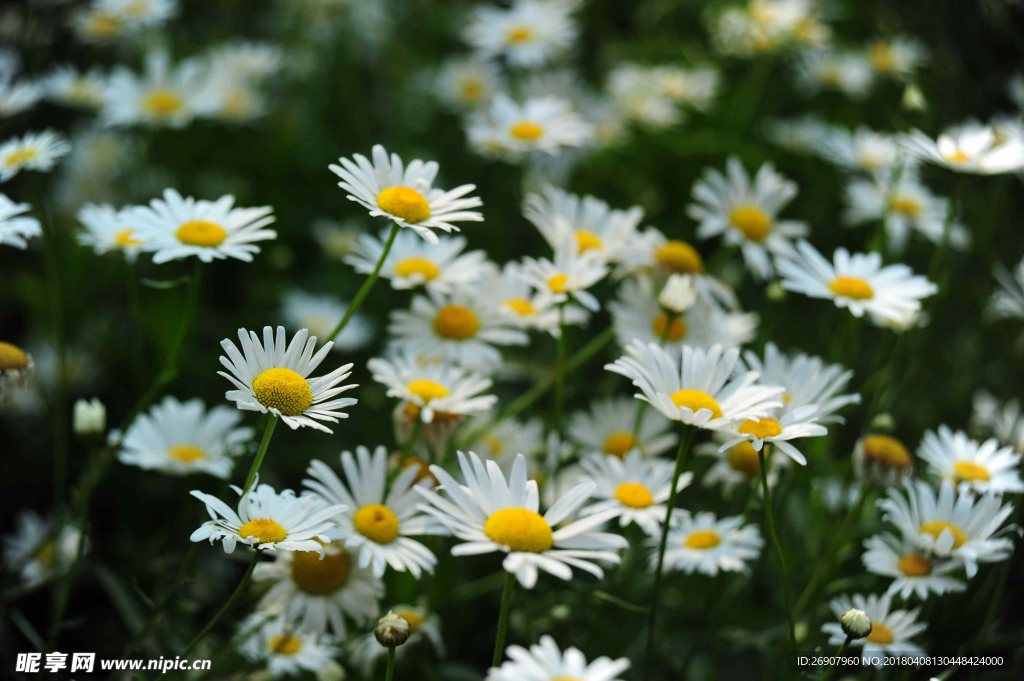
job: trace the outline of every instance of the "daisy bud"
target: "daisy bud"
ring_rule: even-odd
[[[399,615],[395,614],[393,611],[389,611],[384,617],[379,620],[375,628],[374,633],[377,641],[384,647],[394,647],[404,644],[410,635],[411,629],[408,621]]]
[[[872,431],[888,432],[892,432],[895,426],[895,421],[891,414],[887,413],[882,413],[875,416],[870,422],[869,427]]]
[[[847,611],[840,617],[840,624],[843,630],[850,639],[859,639],[867,637],[870,633],[872,629],[872,622],[870,617],[862,610],[854,608]]]
[[[83,399],[77,400],[74,406],[73,417],[73,424],[74,432],[80,436],[99,434],[105,430],[106,422],[106,412],[104,404],[97,398],[88,401]]]
[[[668,279],[659,296],[659,304],[667,310],[677,314],[681,314],[692,307],[697,299],[697,290],[690,275],[673,274]]]
[[[924,97],[923,93],[917,85],[912,84],[907,86],[903,95],[901,102],[903,108],[910,111],[923,111],[927,109],[927,103]]]
[[[779,281],[773,281],[765,288],[765,295],[768,300],[774,302],[780,302],[784,300],[787,294]]]
[[[873,434],[859,439],[855,446],[853,456],[854,471],[860,480],[884,486],[900,486],[913,470],[912,458],[909,451],[902,442],[890,436],[881,434]]]

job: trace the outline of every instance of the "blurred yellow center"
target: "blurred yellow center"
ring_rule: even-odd
[[[661,267],[680,274],[699,274],[703,272],[703,262],[698,252],[691,246],[684,242],[676,240],[669,240],[653,252],[655,259]]]
[[[263,371],[253,379],[253,391],[257,400],[265,407],[276,409],[285,416],[296,416],[302,413],[312,405],[312,396],[310,387],[307,381],[295,371],[285,368],[274,368]]]
[[[513,298],[503,302],[503,304],[514,311],[521,316],[528,316],[536,314],[537,311],[530,300],[526,298]]]
[[[973,462],[964,460],[959,460],[954,465],[954,470],[957,479],[961,481],[986,481],[990,480],[990,473],[985,467]]]
[[[411,257],[403,260],[395,266],[395,272],[402,277],[410,277],[416,274],[421,275],[426,281],[430,281],[439,276],[440,272],[439,268],[433,263],[427,259],[416,257]]]
[[[749,205],[745,206],[738,206],[730,212],[730,222],[750,240],[760,242],[770,233],[772,225],[771,219],[766,212],[757,206]]]
[[[558,274],[553,276],[548,280],[548,284],[551,291],[555,293],[564,293],[568,278],[568,274]]]
[[[420,613],[416,611],[408,609],[394,609],[393,612],[407,621],[410,629],[410,635],[416,633],[424,622],[424,616]]]
[[[896,61],[894,52],[888,45],[882,44],[878,44],[871,47],[868,52],[868,58],[873,67],[877,70],[885,72],[890,72],[895,69]]]
[[[294,655],[301,649],[302,644],[300,639],[292,635],[276,635],[270,639],[268,646],[270,650],[273,654],[284,655]]]
[[[194,220],[183,223],[176,231],[176,236],[179,241],[188,245],[203,247],[215,247],[221,244],[227,237],[227,232],[220,225],[204,220]]]
[[[533,32],[531,28],[527,26],[518,26],[510,29],[507,33],[507,39],[508,43],[513,44],[521,43],[530,40],[533,36]]]
[[[484,91],[484,85],[479,79],[473,78],[467,78],[462,81],[461,88],[462,98],[467,101],[475,103],[482,99]]]
[[[428,478],[432,480],[435,486],[440,483],[429,469],[429,462],[422,458],[416,455],[410,455],[402,466],[402,470],[415,466],[417,467],[417,473],[413,480],[414,484]],[[402,453],[398,453],[399,461]]]
[[[879,644],[891,644],[894,640],[893,632],[884,624],[880,622],[872,622],[871,630],[867,637],[867,640]]]
[[[114,15],[103,13],[93,13],[89,18],[86,27],[86,33],[97,36],[110,36],[115,34],[120,27],[120,22]]]
[[[419,223],[429,218],[431,214],[430,206],[424,196],[414,189],[400,186],[386,188],[377,195],[377,203],[382,210],[409,223]]]
[[[504,449],[504,444],[501,439],[492,434],[488,434],[482,437],[483,441],[491,451],[492,455],[497,456],[501,454]]]
[[[598,249],[602,248],[603,244],[602,240],[597,235],[590,231],[581,229],[575,230],[575,234],[580,253],[592,249]]]
[[[780,425],[775,419],[763,418],[758,421],[750,420],[745,421],[739,428],[739,433],[751,435],[758,439],[762,439],[779,435],[783,431]]]
[[[544,134],[544,130],[540,125],[530,122],[522,122],[513,126],[510,130],[510,134],[514,137],[518,139],[529,141],[535,140],[539,138]]]
[[[909,466],[911,461],[909,452],[903,444],[894,438],[883,435],[870,435],[863,440],[862,445],[865,458],[873,463],[892,468],[905,468]]]
[[[730,448],[728,452],[728,462],[731,468],[743,474],[750,479],[755,479],[759,477],[760,473],[760,465],[758,453],[753,448],[752,444],[748,441],[743,441]]]
[[[388,507],[378,504],[365,505],[357,511],[353,519],[353,525],[359,533],[379,544],[389,544],[398,536],[399,526],[398,518]]]
[[[898,569],[905,575],[914,577],[930,575],[932,568],[930,561],[922,555],[916,554],[909,554],[900,558],[898,562]]]
[[[162,89],[152,91],[145,96],[143,103],[144,108],[150,113],[163,116],[167,116],[176,112],[183,108],[184,102],[180,95],[171,90]]]
[[[919,533],[928,534],[937,539],[945,530],[949,530],[953,537],[953,543],[952,548],[956,549],[960,547],[968,541],[967,535],[961,528],[951,522],[937,520],[926,522],[919,527]]]
[[[260,544],[281,542],[287,537],[287,533],[281,525],[272,519],[253,519],[241,526],[238,531],[239,536],[244,539],[251,537],[255,537]]]
[[[480,323],[476,314],[470,309],[464,306],[456,304],[448,304],[441,308],[436,315],[433,322],[434,329],[441,337],[457,340],[462,340],[473,337],[479,329]]]
[[[635,439],[631,432],[621,431],[616,431],[607,436],[604,443],[604,452],[621,458],[636,446]]]
[[[665,313],[660,313],[652,320],[652,329],[654,333],[659,339],[665,337],[667,341],[677,342],[683,338],[687,332],[687,325],[680,316],[675,316],[669,327],[668,318]],[[666,329],[668,333],[666,337]]]
[[[707,409],[711,411],[713,418],[718,418],[722,416],[721,410],[715,399],[703,391],[687,389],[683,389],[674,393],[670,397],[677,407],[685,407],[691,409],[694,413],[701,409]]]
[[[9,154],[5,160],[5,165],[10,166],[19,166],[23,164],[28,163],[36,159],[38,155],[38,149],[31,147],[15,151]]]
[[[894,211],[911,218],[915,218],[919,216],[921,211],[921,206],[917,201],[910,197],[902,196],[895,196],[890,201],[890,208]]]
[[[301,590],[309,594],[322,595],[333,593],[347,582],[350,568],[350,562],[347,554],[344,550],[337,553],[325,553],[321,560],[319,553],[314,551],[301,551],[292,553],[291,575],[293,580]]]
[[[689,535],[684,544],[689,548],[703,550],[712,548],[718,545],[721,541],[721,537],[715,532],[711,530],[698,530]]]
[[[115,242],[119,247],[124,248],[143,244],[144,241],[134,238],[135,230],[128,228],[119,231],[115,236]]]
[[[26,368],[28,364],[28,355],[15,345],[9,343],[0,341],[0,371],[7,370],[14,370]]]
[[[168,455],[172,458],[183,463],[189,463],[198,460],[203,459],[207,456],[204,451],[198,447],[191,445],[182,445],[173,447],[168,450]]]
[[[433,399],[447,397],[449,393],[445,386],[430,380],[421,379],[412,382],[408,384],[407,388],[410,392],[419,397],[426,403]]]
[[[830,290],[838,296],[858,300],[869,299],[873,297],[874,293],[872,288],[863,278],[840,276],[833,280],[829,285]]]
[[[553,544],[553,534],[551,528],[539,513],[522,508],[508,508],[494,513],[485,521],[484,530],[485,535],[499,545],[508,547],[511,551],[540,553],[549,550]]]
[[[965,152],[959,149],[945,155],[945,159],[949,162],[959,164],[965,164],[970,160],[970,156]]]
[[[636,483],[621,483],[616,489],[615,498],[624,505],[633,508],[647,508],[653,504],[653,497],[650,491],[643,485]]]
[[[37,551],[34,556],[35,560],[47,566],[50,566],[54,564],[56,555],[53,542],[45,542]]]

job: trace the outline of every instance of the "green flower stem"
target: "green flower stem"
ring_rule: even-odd
[[[495,643],[495,648],[492,663],[492,667],[499,667],[504,653],[509,611],[516,578],[514,574],[506,571],[505,575],[497,633]]]
[[[387,658],[386,681],[393,681],[395,657],[395,646],[388,646],[387,651]]]
[[[563,417],[565,382],[565,359],[566,349],[565,338],[564,309],[566,302],[558,305],[559,327],[559,334],[556,340],[556,362],[554,419],[555,429],[560,438],[564,438]]]
[[[258,472],[266,453],[274,430],[280,418],[275,415],[271,415],[268,421],[258,450],[252,464],[243,487],[242,493],[243,497],[249,490],[255,482]]]
[[[678,481],[686,465],[694,428],[683,425],[668,499],[666,505],[666,514],[662,529],[648,617],[645,662],[642,677],[645,681],[650,677],[655,633],[656,621],[663,567],[671,516],[675,506]]]
[[[378,278],[381,268],[389,253],[401,227],[397,223],[393,224],[383,251],[375,266],[374,270],[364,282],[360,288],[337,325],[323,341],[324,343],[334,340],[359,308]]]
[[[128,659],[141,642],[145,641],[155,627],[172,597],[176,595],[180,587],[185,583],[195,564],[200,543],[192,542],[181,564],[173,582],[162,597],[153,607],[149,617],[139,631],[135,633],[122,651],[121,658]]]
[[[412,430],[403,447],[402,453],[397,473],[399,473],[403,470],[422,429],[422,421],[419,414],[417,414]]]
[[[245,589],[249,582],[255,567],[259,561],[260,551],[253,549],[253,556],[245,573],[235,590],[217,613],[204,627],[179,655],[183,657],[190,653],[209,631],[222,617],[231,607]]]
[[[644,415],[649,406],[649,402],[642,400],[638,400],[637,410],[634,421],[633,432],[632,430],[634,444],[638,441],[640,430]],[[664,346],[669,337],[672,325],[678,316],[676,313],[665,310],[666,318],[666,323],[659,340],[660,345]]]
[[[852,639],[848,636],[841,644],[836,652],[832,662],[823,675],[821,681],[827,681],[832,675],[836,667],[837,659],[834,659],[841,657],[847,646]]]
[[[927,273],[927,278],[934,283],[939,283],[939,297],[944,291],[944,284],[936,281],[944,261],[952,228],[961,204],[963,187],[965,183],[964,177],[960,176],[956,184],[953,194],[949,201],[947,213],[944,223],[942,237],[935,249]]]
[[[788,645],[791,653],[795,651],[796,642],[794,621],[788,575],[784,557],[777,535],[773,518],[771,501],[766,468],[765,451],[767,444],[758,452],[763,496],[766,527],[774,550],[777,556],[780,569],[783,589],[784,605],[787,618],[787,635]]]

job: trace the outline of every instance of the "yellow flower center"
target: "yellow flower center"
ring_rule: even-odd
[[[418,466],[417,473],[413,480],[414,484],[428,478],[433,481],[435,486],[440,483],[429,469],[429,462],[422,458],[416,455],[409,455],[402,467],[402,471],[414,466]],[[397,461],[401,461],[401,451],[395,455]]]
[[[28,365],[28,357],[26,353],[16,346],[6,342],[0,341],[0,371],[25,369]]]
[[[750,420],[745,421],[739,428],[739,433],[751,435],[758,439],[762,439],[779,435],[782,431],[780,424],[776,420],[768,418],[763,418],[758,421]]]
[[[623,457],[636,446],[636,441],[632,433],[624,431],[616,431],[607,436],[604,443],[604,452],[608,454],[612,454],[620,458]]]
[[[909,467],[911,460],[909,452],[903,444],[894,438],[883,435],[872,435],[865,438],[862,443],[862,447],[865,458],[873,463],[892,468],[901,469]]]
[[[120,22],[115,16],[105,13],[94,13],[89,18],[85,27],[85,32],[90,35],[107,37],[116,34],[120,27]]]
[[[930,561],[925,557],[919,554],[909,554],[900,558],[898,562],[898,569],[905,575],[913,577],[924,576],[929,575],[932,571],[932,567]]]
[[[699,530],[690,534],[685,542],[685,546],[689,548],[703,550],[712,548],[720,544],[721,538],[717,533],[711,530]]]
[[[184,102],[181,96],[177,93],[168,89],[160,89],[149,92],[145,97],[142,105],[149,113],[161,116],[168,116],[177,112],[183,108]]]
[[[937,540],[943,531],[948,529],[953,536],[953,543],[952,548],[956,549],[960,547],[968,541],[967,535],[961,528],[954,524],[946,521],[935,520],[924,523],[919,528],[919,533],[924,533],[932,536]]]
[[[168,455],[172,458],[183,463],[190,463],[194,461],[206,458],[206,454],[201,448],[191,445],[182,445],[173,447],[168,450]]]
[[[325,553],[321,560],[319,553],[314,551],[293,552],[291,568],[291,575],[293,580],[301,590],[307,593],[317,595],[326,595],[334,592],[346,584],[349,575],[350,563],[347,553],[343,550],[336,553]]]
[[[128,228],[126,228],[119,231],[115,236],[115,242],[118,247],[125,248],[141,245],[144,243],[142,240],[134,238],[135,230]]]
[[[509,308],[521,316],[529,316],[534,315],[538,312],[530,300],[526,298],[513,298],[504,301],[503,305]]]
[[[652,330],[659,339],[665,337],[668,341],[677,342],[686,336],[688,328],[681,316],[674,316],[673,320],[670,326],[668,324],[668,316],[664,313],[660,313],[652,320]],[[665,336],[666,330],[666,326],[668,332],[667,337]]]
[[[410,635],[415,634],[422,625],[425,619],[421,613],[410,609],[394,609],[393,612],[407,621],[410,629]]]
[[[540,138],[544,133],[544,128],[534,122],[520,122],[513,126],[509,131],[512,136],[520,140],[531,141]]]
[[[698,252],[690,245],[682,241],[670,240],[655,250],[654,257],[660,266],[674,273],[685,274],[699,274],[704,271],[702,259]]]
[[[302,644],[300,639],[292,635],[276,635],[270,639],[268,646],[269,650],[274,654],[283,655],[294,655],[301,649]]]
[[[983,466],[973,462],[964,460],[959,460],[954,465],[954,470],[957,479],[961,481],[989,481],[991,476],[989,471]]]
[[[548,280],[548,284],[551,291],[555,293],[564,293],[568,278],[568,274],[558,274],[553,276]]]
[[[354,527],[361,534],[379,544],[389,544],[398,536],[399,528],[399,522],[397,517],[388,507],[378,504],[371,504],[362,507],[356,513],[353,520]]]
[[[755,479],[759,477],[760,473],[760,465],[759,456],[749,441],[743,441],[730,448],[728,452],[728,462],[731,468],[743,474],[750,479]]]
[[[829,285],[830,290],[838,296],[858,300],[869,299],[873,297],[874,293],[872,288],[864,279],[857,277],[852,277],[840,276],[833,280]]]
[[[436,315],[433,322],[433,326],[437,334],[445,338],[457,340],[464,340],[475,336],[480,326],[479,318],[472,310],[464,306],[456,304],[448,304],[441,308]]]
[[[38,150],[34,147],[27,147],[13,152],[8,155],[5,160],[5,165],[13,167],[14,166],[20,166],[35,160],[38,156]]]
[[[179,241],[188,245],[203,247],[217,247],[227,238],[227,231],[215,223],[203,220],[194,220],[183,223],[176,231],[176,236]]]
[[[770,232],[772,227],[772,220],[765,211],[754,205],[739,206],[732,210],[729,217],[732,225],[741,231],[748,239],[758,242],[764,240]]]
[[[485,535],[499,545],[508,547],[510,551],[541,553],[550,549],[553,544],[553,534],[551,528],[539,513],[522,508],[508,508],[494,513],[485,521],[484,530]]]
[[[603,244],[602,240],[593,232],[586,230],[579,229],[575,231],[579,252],[584,252],[591,249],[598,249],[602,248]]]
[[[253,391],[257,399],[263,406],[276,409],[282,414],[288,416],[296,416],[302,413],[312,405],[312,396],[310,387],[307,381],[295,371],[285,368],[274,368],[263,371],[253,381]]]
[[[148,3],[142,0],[136,0],[128,4],[125,8],[125,12],[127,15],[139,18],[145,18],[150,12],[150,8]]]
[[[638,483],[621,483],[616,489],[615,498],[624,505],[631,508],[647,508],[653,504],[653,497],[650,491],[644,486]]]
[[[895,196],[890,201],[890,209],[911,218],[917,218],[921,212],[921,206],[916,200],[911,197],[903,196]]]
[[[448,396],[449,392],[444,385],[428,380],[422,379],[411,382],[407,385],[407,389],[413,394],[421,398],[425,404],[436,398],[443,398]]]
[[[713,397],[702,391],[696,390],[684,389],[674,393],[670,397],[677,407],[686,407],[695,412],[701,409],[709,409],[712,413],[713,418],[721,418],[722,412],[718,404]]]
[[[492,434],[488,434],[483,436],[482,440],[487,446],[490,449],[493,456],[498,456],[504,451],[504,444],[501,439]]]
[[[439,268],[433,263],[425,258],[415,257],[411,257],[403,260],[395,266],[395,272],[402,277],[410,277],[415,274],[421,275],[426,281],[430,281],[438,277],[440,273]]]
[[[869,61],[876,70],[886,72],[891,72],[895,69],[896,63],[895,55],[892,49],[888,45],[882,44],[876,44],[869,49],[868,54]]]
[[[51,566],[55,563],[56,554],[55,547],[53,542],[45,542],[34,555],[35,560],[46,566]]]
[[[970,156],[962,150],[959,149],[945,155],[945,159],[949,162],[959,164],[961,165],[966,163],[970,160]]]
[[[892,632],[884,623],[872,621],[872,625],[871,630],[867,637],[867,640],[879,644],[890,644],[895,640]]]
[[[431,210],[429,204],[423,195],[414,189],[401,186],[386,188],[378,194],[377,199],[378,206],[384,211],[409,223],[418,223],[428,219],[431,215]]]
[[[507,31],[506,38],[508,43],[513,44],[523,43],[530,40],[533,36],[532,28],[528,26],[516,26]]]
[[[275,543],[283,541],[287,537],[287,533],[281,525],[272,519],[253,519],[241,526],[238,531],[239,536],[243,539],[250,537],[255,537],[260,544]]]
[[[461,94],[463,99],[468,102],[475,103],[482,99],[484,91],[484,85],[479,79],[467,77],[461,82]]]

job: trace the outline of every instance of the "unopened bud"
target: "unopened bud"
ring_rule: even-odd
[[[872,629],[872,622],[870,617],[862,610],[854,608],[847,611],[840,617],[841,628],[847,635],[851,639],[859,639],[867,637],[870,633]]]
[[[106,412],[104,404],[97,398],[88,401],[83,399],[77,400],[74,406],[73,419],[74,432],[78,435],[91,435],[104,433],[106,425]]]
[[[928,107],[923,93],[917,85],[909,84],[905,90],[901,102],[903,108],[910,111],[924,111]]]
[[[895,421],[892,415],[888,413],[880,413],[871,420],[869,427],[872,431],[891,432],[895,429]]]
[[[765,295],[768,300],[774,302],[782,302],[786,297],[786,291],[778,281],[774,281],[769,283],[765,290]]]
[[[406,619],[390,610],[386,615],[379,620],[375,628],[374,633],[377,641],[384,647],[393,647],[403,645],[409,637],[411,632],[411,628],[409,623]]]
[[[691,276],[680,274],[673,274],[668,279],[659,296],[659,304],[664,308],[677,314],[681,314],[692,307],[696,302],[698,293]]]

